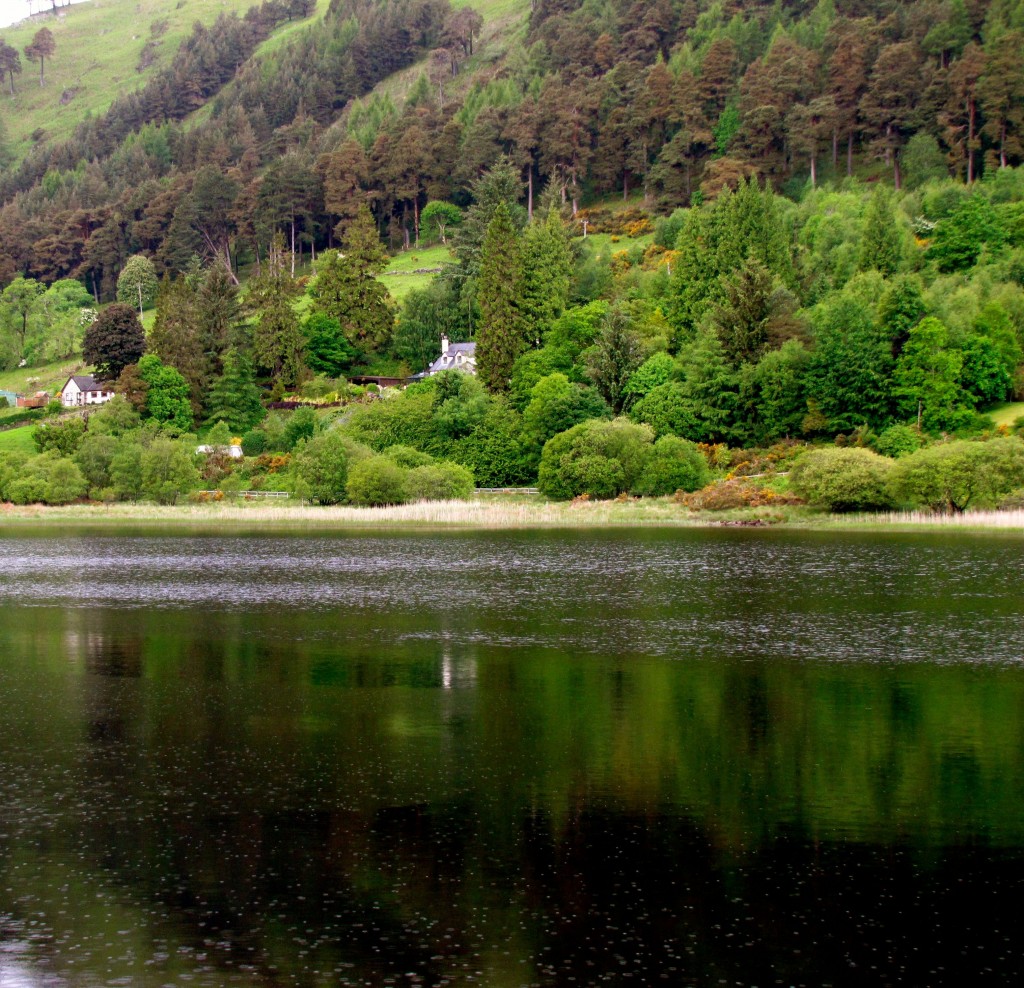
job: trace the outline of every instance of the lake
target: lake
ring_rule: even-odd
[[[1019,985],[1024,969],[1018,914],[1024,882],[1024,629],[1020,539],[1013,537],[693,530],[321,536],[3,536],[0,548],[0,986],[248,986],[409,985]]]

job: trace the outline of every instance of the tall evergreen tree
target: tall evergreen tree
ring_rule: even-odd
[[[573,263],[568,234],[557,210],[551,209],[543,221],[535,221],[526,228],[522,241],[523,279],[521,301],[521,308],[527,331],[538,341],[544,332],[565,309],[568,302]]]
[[[253,351],[257,363],[288,387],[298,383],[303,367],[303,339],[298,318],[293,307],[293,302],[301,290],[291,277],[287,266],[282,235],[278,234],[274,237],[264,271],[250,286],[249,305],[257,317],[253,337]]]
[[[259,390],[255,382],[255,371],[251,360],[245,352],[230,346],[222,357],[223,372],[214,382],[210,390],[208,403],[209,411],[208,417],[210,422],[223,421],[235,432],[240,434],[256,425],[264,415]]]
[[[498,201],[482,244],[478,296],[481,312],[481,326],[478,334],[476,355],[478,373],[487,388],[495,393],[508,390],[514,361],[527,347],[527,329],[520,306],[522,290],[522,252],[520,238],[505,202]]]

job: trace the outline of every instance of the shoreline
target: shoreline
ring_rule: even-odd
[[[667,498],[634,501],[526,502],[506,499],[419,503],[380,508],[249,503],[245,502],[164,506],[140,504],[45,506],[0,504],[0,535],[29,530],[143,530],[227,533],[253,529],[271,531],[500,531],[659,528],[714,529],[744,529],[828,532],[867,531],[1024,532],[1024,510],[980,511],[957,516],[917,512],[884,512],[869,514],[833,515],[809,508],[770,507],[714,512],[691,511]]]

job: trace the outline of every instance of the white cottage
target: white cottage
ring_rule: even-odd
[[[441,337],[441,354],[428,368],[422,376],[431,376],[446,370],[457,370],[472,374],[476,374],[475,342],[451,343],[445,335]]]
[[[107,389],[91,375],[72,375],[60,391],[62,405],[66,407],[79,407],[104,403],[114,398],[114,391]]]

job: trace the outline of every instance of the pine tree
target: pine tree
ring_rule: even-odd
[[[387,289],[376,277],[388,263],[388,256],[378,237],[369,211],[364,205],[355,219],[345,230],[343,252],[326,252],[319,260],[317,277],[308,291],[313,300],[311,310],[312,314],[321,314],[338,321],[347,340],[359,349],[375,349],[385,344],[391,336],[393,321]]]
[[[902,265],[903,255],[903,244],[899,229],[896,223],[893,208],[888,195],[879,186],[869,201],[865,217],[864,231],[861,240],[858,265],[859,270],[876,270],[887,276],[896,273]]]
[[[161,283],[156,302],[156,317],[149,338],[149,348],[164,364],[176,368],[188,383],[192,408],[195,415],[201,411],[209,380],[209,359],[197,328],[196,295],[187,277],[180,277],[172,282],[166,275]]]
[[[258,317],[253,336],[253,352],[258,364],[279,379],[283,385],[295,385],[302,373],[302,348],[303,340],[298,319],[293,308],[293,301],[300,290],[286,269],[283,238],[277,233],[272,243],[264,272],[250,285],[249,304]]]
[[[231,346],[223,355],[223,372],[214,382],[209,394],[209,422],[224,421],[233,431],[240,434],[251,428],[263,418],[264,412],[260,398],[260,393],[255,381],[255,374],[252,362],[248,355]]]
[[[568,302],[573,265],[568,234],[558,212],[552,208],[545,220],[532,222],[526,229],[522,243],[523,279],[521,301],[521,309],[528,334],[539,341],[548,327],[565,309]]]
[[[478,290],[481,320],[476,353],[478,373],[488,390],[497,392],[506,391],[509,386],[513,364],[526,347],[527,330],[520,306],[522,287],[522,250],[519,236],[505,202],[498,202],[482,244]]]

